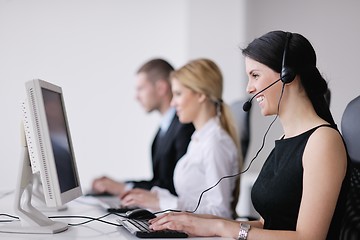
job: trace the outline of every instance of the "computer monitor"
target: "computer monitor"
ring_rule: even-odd
[[[56,233],[64,231],[69,227],[65,222],[56,222],[48,218],[40,211],[33,206],[32,201],[34,178],[40,178],[46,205],[50,207],[58,207],[82,195],[81,187],[72,143],[65,108],[62,90],[61,87],[42,80],[36,79],[25,83],[26,89],[26,99],[22,107],[23,113],[23,151],[15,198],[15,211],[19,216],[20,222],[12,222],[12,226],[1,226],[0,232],[33,233]]]

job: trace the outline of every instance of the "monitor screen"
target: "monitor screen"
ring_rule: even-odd
[[[75,157],[71,137],[66,111],[62,88],[49,82],[37,79],[25,83],[27,96],[24,107],[24,126],[29,157],[33,174],[39,174],[46,203],[50,207],[58,207],[82,195]]]
[[[60,93],[44,88],[42,88],[42,92],[43,98],[46,117],[48,125],[49,131],[56,168],[60,189],[62,193],[72,189],[78,187],[79,185],[74,164],[74,158],[73,153],[69,139],[68,128],[66,124],[64,110]]]

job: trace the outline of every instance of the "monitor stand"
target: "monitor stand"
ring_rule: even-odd
[[[2,226],[0,226],[0,232],[17,233],[30,233],[51,234],[58,233],[64,231],[68,229],[68,224],[61,222],[57,222],[50,219],[33,206],[31,202],[32,197],[33,193],[33,178],[34,174],[32,172],[31,165],[26,144],[22,148],[20,172],[19,173],[17,186],[15,192],[15,212],[18,214],[19,220]]]
[[[50,207],[46,205],[46,203],[44,195],[43,188],[39,174],[33,174],[33,180],[32,199],[32,203],[35,208],[42,212],[54,212],[67,210],[67,206],[65,204],[61,206],[57,207]]]

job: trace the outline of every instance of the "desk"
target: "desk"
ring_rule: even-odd
[[[58,239],[62,240],[77,239],[95,239],[99,240],[106,239],[131,240],[140,240],[131,234],[122,227],[118,227],[96,221],[92,222],[84,225],[76,226],[69,226],[68,230],[55,234],[24,234],[0,233],[0,240],[39,240]],[[67,209],[63,211],[55,211],[43,212],[46,216],[73,215],[78,215],[92,217],[96,218],[105,215],[106,211],[100,207],[86,203],[86,199],[79,198],[67,204]],[[0,213],[5,213],[15,215],[13,205],[14,194],[10,194],[0,199]],[[53,219],[56,221],[60,221],[68,223],[77,223],[85,221],[85,219],[78,219],[68,218],[66,219]],[[116,219],[119,218],[113,214],[103,219],[110,222],[117,223]],[[198,239],[209,239],[214,240],[222,238],[195,238]],[[0,223],[0,226],[6,224],[8,223]],[[3,217],[0,219],[7,219]]]

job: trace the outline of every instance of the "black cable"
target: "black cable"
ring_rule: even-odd
[[[271,127],[276,120],[278,116],[277,114],[269,126],[264,135],[262,140],[262,144],[260,148],[252,159],[248,165],[246,169],[236,174],[232,175],[228,175],[220,178],[217,183],[203,191],[200,195],[197,205],[193,211],[185,211],[191,213],[195,213],[200,205],[201,200],[204,194],[214,188],[224,179],[240,176],[242,174],[248,171],[250,168],[254,160],[256,159],[263,148],[265,144],[265,140],[268,133]]]
[[[113,225],[119,227],[123,225],[119,224],[118,224],[103,220],[102,219],[112,214],[113,213],[108,213],[104,215],[96,218],[86,216],[72,215],[55,216],[51,216],[47,218],[53,219],[68,218],[76,218],[89,219],[86,221],[78,223],[73,223],[75,224],[70,223],[67,225],[72,226],[78,226],[83,225],[89,223],[93,221],[98,221],[106,224]],[[2,216],[19,220],[19,217],[13,215],[7,214],[0,214],[0,218]],[[5,222],[11,222],[15,220],[0,220],[0,223]]]
[[[200,205],[203,195],[218,185],[223,179],[235,177],[239,176],[249,170],[254,160],[256,159],[263,148],[265,144],[265,140],[268,133],[270,129],[278,117],[280,109],[280,105],[284,90],[285,86],[284,82],[282,88],[277,107],[277,113],[275,117],[272,122],[271,122],[264,135],[262,140],[262,144],[260,148],[250,162],[246,168],[246,169],[236,174],[232,175],[228,175],[220,178],[217,183],[216,183],[212,186],[206,189],[200,194],[199,199],[197,205],[193,211],[184,211],[190,213],[195,213]],[[159,211],[154,213],[154,214],[158,214],[167,212],[171,211],[172,212],[183,212],[180,210],[166,209],[168,210]]]
[[[72,226],[77,226],[84,225],[91,222],[96,221],[102,222],[103,223],[120,227],[122,225],[114,223],[107,221],[101,219],[104,218],[112,214],[113,213],[108,213],[104,215],[97,218],[90,217],[86,216],[72,215],[65,216],[67,215],[61,216],[50,216],[49,218],[53,219],[66,218],[79,218],[88,219],[88,220],[83,222],[77,223],[70,223],[67,225]]]
[[[16,216],[8,214],[3,213],[1,214],[0,212],[0,217],[6,217],[18,220],[19,218]],[[0,220],[0,224],[1,223],[11,222],[15,220]]]

